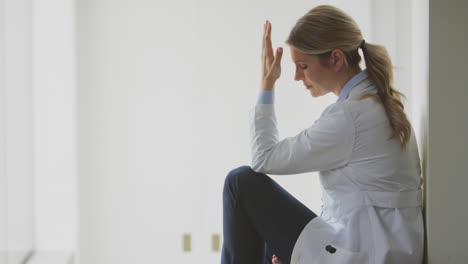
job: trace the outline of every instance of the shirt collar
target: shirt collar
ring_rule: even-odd
[[[365,79],[369,78],[368,77],[368,75],[367,70],[363,70],[352,78],[352,79],[348,81],[341,91],[337,100],[337,102],[339,102],[347,99],[352,89],[359,83]]]

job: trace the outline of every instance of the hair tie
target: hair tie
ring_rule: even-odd
[[[360,47],[362,50],[365,43],[365,40],[363,39],[360,45]]]

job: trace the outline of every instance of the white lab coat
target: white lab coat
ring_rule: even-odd
[[[322,215],[311,220],[302,231],[295,245],[292,253],[291,264],[313,264],[340,263],[338,264],[422,263],[424,230],[423,225],[420,162],[417,146],[413,130],[407,150],[402,151],[398,140],[388,140],[391,134],[391,129],[383,105],[371,98],[357,100],[361,95],[371,92],[376,94],[376,88],[366,79],[357,84],[351,91],[348,99],[332,104],[325,109],[318,120],[312,125],[295,136],[279,140],[275,115],[274,104],[257,104],[250,113],[251,148],[252,154],[252,169],[263,174],[283,175],[319,171],[323,194]]]

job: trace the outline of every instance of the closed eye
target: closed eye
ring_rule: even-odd
[[[306,65],[299,65],[299,67],[303,70],[307,69],[309,67]]]

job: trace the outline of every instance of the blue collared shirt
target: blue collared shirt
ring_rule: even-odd
[[[352,89],[353,88],[362,81],[368,78],[368,75],[367,70],[363,70],[352,78],[353,79],[349,80],[343,88],[337,100],[337,102],[339,102],[347,99]],[[257,101],[257,104],[273,104],[274,102],[274,93],[273,91],[269,91],[261,90]]]
[[[365,70],[363,71],[362,71],[356,75],[350,80],[349,80],[343,88],[339,95],[339,96],[336,102],[339,102],[347,99],[352,89],[358,84],[362,81],[368,78],[368,74],[366,70]]]

